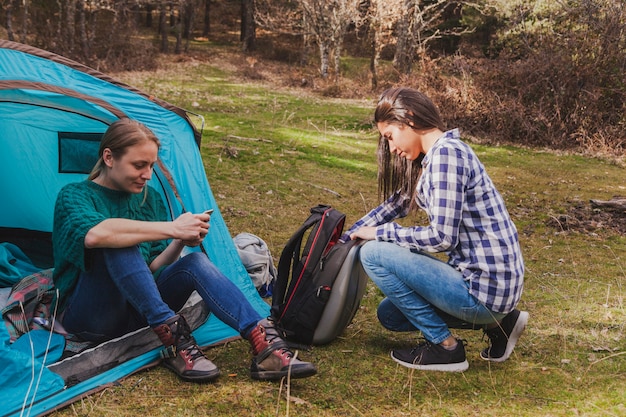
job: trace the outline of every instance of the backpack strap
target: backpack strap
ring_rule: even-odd
[[[311,215],[290,238],[281,253],[278,268],[278,276],[274,286],[274,291],[272,301],[272,313],[277,319],[279,313],[278,308],[284,301],[290,277],[290,273],[292,264],[297,263],[299,259],[301,244],[305,232],[318,222],[323,215],[324,211],[331,207],[319,205],[311,209]]]

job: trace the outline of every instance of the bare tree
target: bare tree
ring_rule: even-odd
[[[210,4],[210,0],[204,0],[204,10],[203,25],[202,36],[204,37],[208,37],[210,30],[210,8],[211,10]]]
[[[402,10],[403,0],[370,0],[368,13],[370,34],[372,41],[372,47],[370,59],[370,69],[372,77],[372,88],[377,89],[378,79],[377,74],[381,53],[384,47],[395,42],[394,28]]]
[[[256,27],[254,15],[254,0],[241,0],[241,20],[240,39],[242,42],[242,49],[244,52],[253,51],[256,46]]]
[[[167,17],[167,11],[168,5],[166,1],[162,0],[159,4],[159,22],[158,31],[160,35],[160,51],[163,53],[167,53],[169,49],[168,37],[169,27]]]
[[[183,37],[186,41],[185,47],[185,51],[188,51],[189,42],[192,36],[193,26],[198,6],[196,3],[196,0],[183,0],[181,10],[182,8],[183,33]]]
[[[60,19],[58,19],[57,30],[57,39],[62,42],[64,51],[70,54],[74,54],[74,42],[76,37],[75,30],[76,0],[57,0],[58,7],[60,12]]]
[[[255,25],[260,28],[270,31],[278,35],[298,35],[303,37],[303,46],[300,50],[302,55],[301,61],[306,61],[306,56],[308,52],[309,40],[310,36],[305,33],[303,29],[303,17],[302,10],[296,2],[287,0],[254,0],[255,9],[254,14]]]
[[[340,74],[340,61],[345,34],[350,26],[358,27],[363,21],[360,11],[361,0],[297,0],[302,8],[304,15],[304,31],[312,35],[318,46],[320,54],[320,73],[323,78],[328,77],[331,57],[334,58],[334,70],[337,80]]]
[[[364,20],[360,11],[361,0],[296,0],[292,2],[271,0],[256,0],[255,20],[259,26],[280,33],[298,34],[303,37],[303,50],[305,54],[310,44],[316,43],[320,53],[320,73],[323,78],[328,77],[332,59],[335,76],[338,77],[340,73],[340,61],[345,34],[350,27],[358,27]],[[304,55],[303,61],[307,59]]]
[[[6,23],[7,36],[10,41],[14,41],[15,39],[14,35],[12,22],[13,18],[13,0],[3,0],[2,4],[5,11]]]
[[[148,28],[152,28],[153,19],[152,12],[154,9],[154,5],[150,2],[145,5],[145,26]]]
[[[414,0],[404,0],[404,8],[407,12],[403,16],[398,23],[396,51],[394,56],[393,63],[394,67],[400,72],[405,74],[409,73],[416,54],[425,53],[428,43],[434,39],[441,37],[441,31],[437,28],[443,21],[442,17],[447,7],[460,7],[460,3],[451,2],[448,0],[436,0],[432,1]]]
[[[370,68],[372,72],[372,84],[374,88],[377,83],[377,70],[381,52],[386,46],[395,44],[395,51],[393,61],[394,69],[403,74],[408,74],[416,57],[426,53],[429,43],[444,36],[459,36],[473,30],[461,27],[451,27],[441,30],[441,26],[446,20],[446,13],[455,8],[466,7],[480,8],[479,4],[462,1],[436,0],[370,0],[368,15],[372,40],[372,52]]]
[[[84,0],[79,0],[77,3],[77,8],[79,31],[79,35],[83,57],[87,59],[91,56],[90,44],[87,32],[87,27]]]
[[[172,10],[171,16],[171,22],[173,23],[172,27],[174,31],[176,42],[175,41],[174,54],[181,54],[182,52],[183,23],[181,12],[182,7],[179,6],[178,14]]]
[[[28,31],[28,27],[29,5],[29,1],[27,0],[23,0],[22,26],[21,29],[20,38],[20,42],[25,43],[26,43]]]

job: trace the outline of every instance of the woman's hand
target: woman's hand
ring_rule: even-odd
[[[207,234],[209,229],[210,214],[203,213],[199,214],[188,213],[184,213],[173,221],[175,228],[176,238],[181,240],[184,244],[184,245],[193,247],[200,245]]]
[[[376,227],[366,226],[364,226],[358,229],[350,235],[351,240],[354,240],[358,238],[365,240],[375,240],[376,238]]]

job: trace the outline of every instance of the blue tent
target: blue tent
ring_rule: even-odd
[[[238,255],[210,188],[199,150],[201,135],[191,120],[193,116],[179,108],[140,91],[92,69],[57,55],[22,44],[0,40],[0,194],[3,202],[0,206],[0,243],[9,242],[20,247],[40,269],[51,267],[50,237],[55,198],[61,187],[68,183],[84,179],[96,159],[99,138],[111,123],[121,117],[129,117],[140,121],[154,132],[162,143],[151,185],[161,193],[173,219],[184,211],[199,212],[215,207],[211,230],[202,248],[223,272],[234,281],[262,314],[268,314],[269,307],[258,295]],[[100,389],[140,369],[158,363],[158,347],[145,343],[150,350],[137,356],[131,353],[123,357],[123,362],[86,380],[71,384],[53,369],[60,368],[57,355],[47,355],[59,341],[57,335],[33,331],[11,344],[5,326],[0,325],[0,397],[2,404],[1,416],[46,414],[83,396]],[[205,346],[239,336],[236,332],[211,315],[203,324],[199,313],[200,326],[193,332],[199,344]],[[189,309],[202,310],[201,301],[190,305]],[[152,337],[143,332],[138,337]]]

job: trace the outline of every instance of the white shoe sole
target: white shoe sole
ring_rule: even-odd
[[[467,360],[458,363],[444,364],[433,364],[423,365],[408,363],[400,360],[393,356],[393,351],[389,354],[393,360],[403,366],[413,369],[432,371],[453,372],[463,372],[469,368],[469,364]]]

